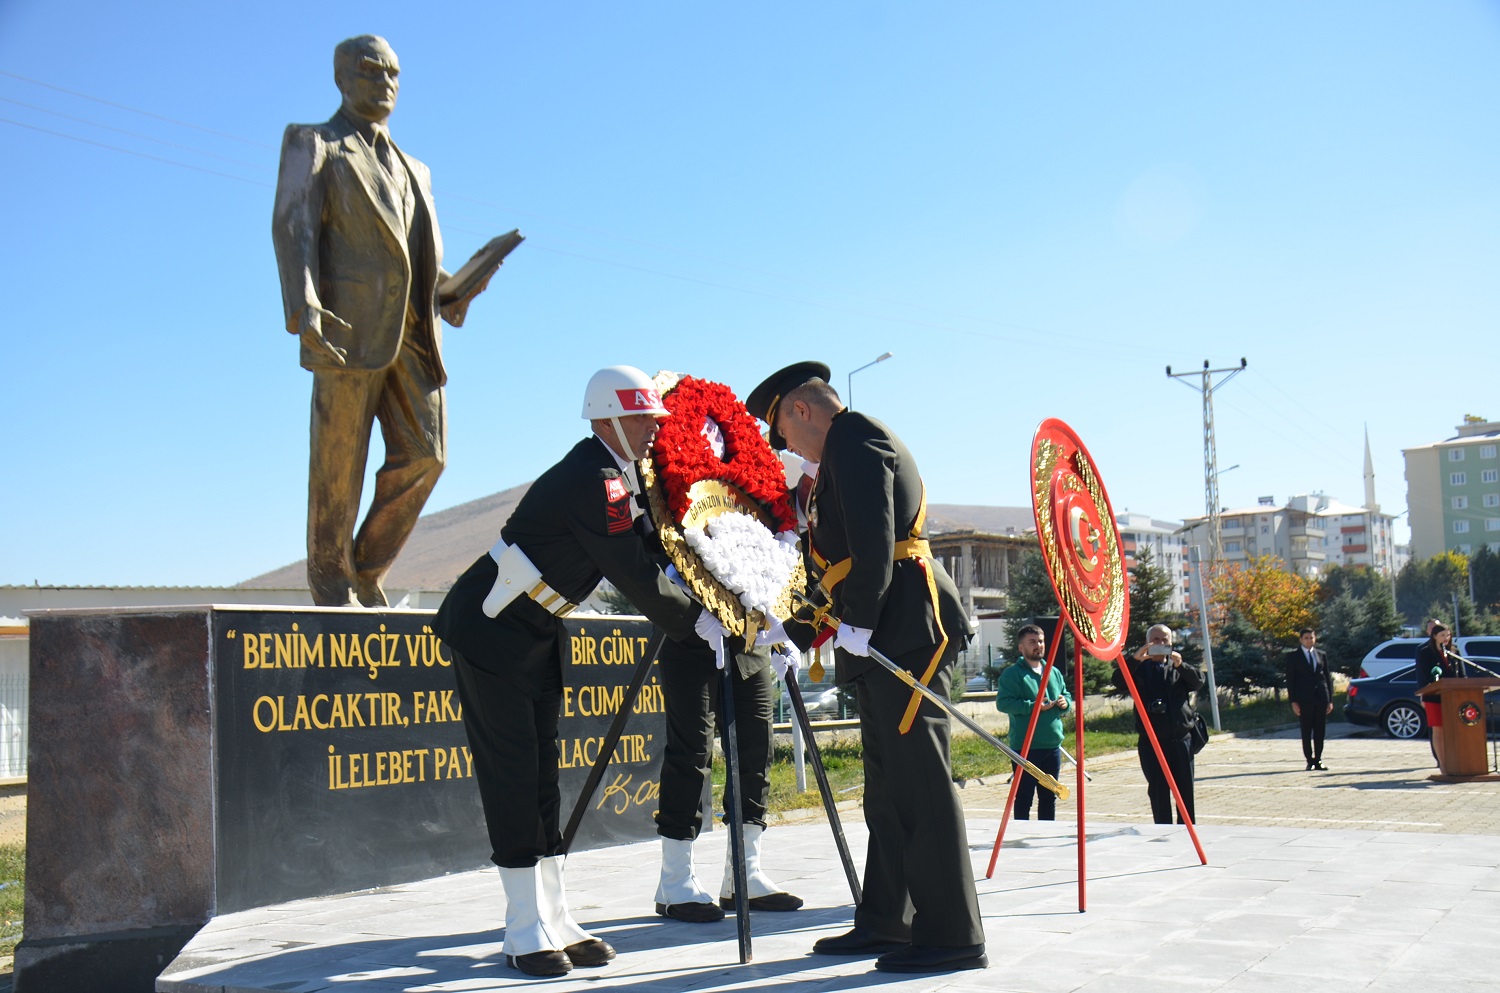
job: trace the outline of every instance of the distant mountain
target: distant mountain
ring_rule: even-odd
[[[493,546],[504,524],[531,484],[527,482],[500,492],[421,517],[387,578],[386,585],[393,589],[446,590],[474,560]],[[239,587],[252,588],[298,587],[306,585],[306,563],[305,558],[241,583]]]
[[[495,494],[421,517],[387,578],[386,586],[392,589],[417,590],[445,590],[480,555],[493,546],[503,526],[531,484],[527,482]],[[928,507],[928,525],[931,532],[970,530],[1003,534],[1014,528],[1016,535],[1035,527],[1031,508],[933,504]],[[306,585],[306,560],[301,560],[237,584],[241,588],[294,588]]]

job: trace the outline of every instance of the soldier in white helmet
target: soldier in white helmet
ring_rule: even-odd
[[[632,366],[614,366],[595,373],[586,390],[583,414],[593,432],[534,482],[503,528],[500,541],[457,579],[437,614],[435,630],[453,651],[455,673],[493,853],[507,898],[504,950],[511,965],[530,975],[563,975],[574,966],[601,966],[616,956],[612,947],[579,927],[568,911],[563,881],[557,737],[567,639],[561,620],[605,578],[675,642],[722,637],[722,626],[655,566],[632,523],[637,514],[635,464],[647,451],[666,410],[649,376]]]

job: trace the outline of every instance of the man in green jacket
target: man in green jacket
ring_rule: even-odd
[[[1045,634],[1038,625],[1028,624],[1019,629],[1017,643],[1022,657],[1002,671],[997,690],[996,707],[1010,717],[1009,744],[1016,752],[1022,750],[1031,712],[1038,695],[1045,658]],[[1025,753],[1027,759],[1056,779],[1060,770],[1060,748],[1063,738],[1063,716],[1072,704],[1061,669],[1055,665],[1048,678],[1030,747]],[[1038,795],[1038,820],[1055,820],[1055,795],[1049,790],[1037,790],[1037,782],[1031,775],[1018,768],[1015,773],[1022,777],[1014,802],[1013,817],[1017,820],[1028,820],[1033,796]]]

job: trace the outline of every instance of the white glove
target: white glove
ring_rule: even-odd
[[[722,670],[726,664],[725,645],[725,629],[716,616],[705,608],[696,620],[694,626],[694,631],[714,648],[717,668]]]
[[[674,565],[669,563],[665,568],[664,573],[670,581],[684,591],[691,593],[685,580]]]
[[[770,627],[757,633],[755,642],[758,646],[788,641],[783,622],[772,617]]]
[[[775,648],[771,654],[771,662],[777,678],[785,680],[790,679],[795,679],[801,663],[801,655],[794,645],[788,643]]]
[[[838,628],[834,643],[834,648],[844,650],[853,655],[866,657],[870,655],[869,642],[874,630],[858,627],[845,623]]]

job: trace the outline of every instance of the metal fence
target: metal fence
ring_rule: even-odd
[[[27,775],[27,735],[29,712],[29,677],[25,674],[0,674],[0,779],[24,779]]]

